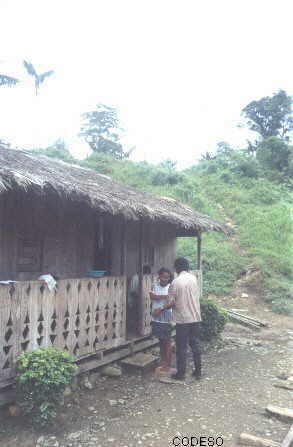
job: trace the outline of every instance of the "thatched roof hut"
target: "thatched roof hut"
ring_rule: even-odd
[[[86,203],[92,208],[102,213],[124,216],[128,219],[135,220],[142,218],[147,220],[164,222],[176,227],[178,234],[195,234],[199,232],[216,231],[229,233],[229,228],[219,222],[197,212],[191,208],[171,198],[157,196],[135,189],[96,172],[41,155],[19,150],[0,148],[0,194],[6,191],[15,189],[42,195],[50,195],[55,194],[67,200]]]

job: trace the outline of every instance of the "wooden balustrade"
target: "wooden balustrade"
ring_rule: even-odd
[[[0,387],[15,376],[15,358],[24,351],[30,351],[42,346],[53,346],[67,351],[79,359],[91,355],[100,350],[115,347],[126,341],[126,277],[106,277],[104,278],[94,278],[59,280],[56,290],[50,292],[46,284],[41,281],[28,281],[18,282],[10,285],[0,286]]]

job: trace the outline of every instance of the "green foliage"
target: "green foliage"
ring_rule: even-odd
[[[293,129],[292,106],[292,99],[283,89],[271,97],[264,97],[257,101],[253,101],[246,106],[242,111],[242,114],[246,117],[248,128],[260,134],[263,139],[274,136],[278,136],[282,138],[286,137],[287,133]]]
[[[46,78],[51,76],[55,73],[54,72],[53,70],[39,74],[37,72],[35,68],[32,63],[24,60],[23,63],[24,66],[28,74],[34,78],[35,85],[35,89],[36,95],[38,95],[38,91],[40,87],[40,86],[44,81]]]
[[[116,159],[121,159],[128,158],[131,152],[125,152],[119,141],[121,129],[119,126],[119,122],[117,112],[114,108],[101,104],[97,104],[97,110],[85,113],[82,116],[83,121],[82,123],[80,135],[85,138],[85,140],[93,151],[102,154],[107,154]]]
[[[73,164],[77,163],[77,161],[71,154],[65,144],[63,140],[59,139],[56,142],[46,148],[33,149],[32,152],[54,158],[58,158],[60,160]]]
[[[228,317],[226,312],[218,307],[212,300],[208,299],[201,299],[201,312],[202,316],[201,329],[201,339],[209,341],[216,337],[220,335],[223,330],[225,325],[228,321]]]
[[[46,426],[52,422],[56,416],[56,410],[61,400],[66,386],[71,383],[75,371],[77,367],[73,364],[74,358],[66,352],[50,347],[45,348],[39,348],[31,352],[23,352],[17,359],[17,388],[18,402],[25,412],[31,416],[34,424],[42,426]]]
[[[18,79],[13,77],[1,74],[0,75],[0,86],[11,86],[15,85],[20,82]]]
[[[256,156],[260,163],[264,168],[275,169],[286,174],[289,170],[289,165],[291,169],[291,163],[293,151],[293,147],[289,145],[281,139],[276,137],[271,137],[262,141],[259,145],[256,152]]]

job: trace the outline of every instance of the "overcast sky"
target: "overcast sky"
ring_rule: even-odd
[[[226,141],[235,146],[243,146],[250,133],[236,126],[241,121],[240,110],[251,101],[269,95],[281,88],[293,95],[292,19],[293,15],[293,2],[289,0],[268,1],[264,0],[56,0],[0,0],[1,29],[0,73],[13,75],[24,80],[17,88],[0,88],[0,138],[5,137],[20,147],[47,145],[59,137],[64,138],[74,155],[82,157],[89,151],[77,136],[80,125],[80,113],[92,110],[99,101],[117,108],[126,134],[125,144],[137,147],[133,157],[138,160],[158,161],[168,158],[178,160],[182,168],[194,162],[202,152],[213,151],[218,141]],[[39,98],[34,96],[33,81],[26,75],[22,65],[23,58],[32,62],[39,72],[55,69],[55,75],[45,81],[41,88]]]

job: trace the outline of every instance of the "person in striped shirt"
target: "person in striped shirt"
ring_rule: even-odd
[[[171,365],[172,352],[171,337],[172,327],[171,323],[172,317],[172,308],[162,311],[162,306],[167,303],[169,286],[173,279],[171,271],[163,267],[158,272],[158,281],[152,285],[150,293],[150,298],[152,302],[152,334],[159,339],[160,353],[161,361],[160,372],[169,372]]]

